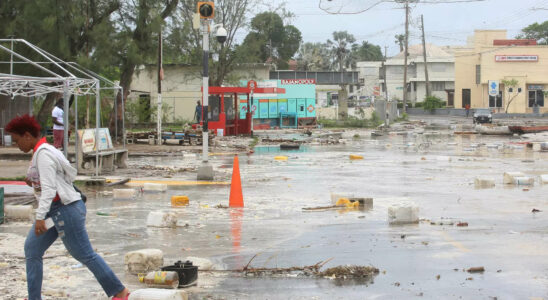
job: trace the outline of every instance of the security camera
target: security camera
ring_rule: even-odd
[[[226,41],[227,37],[227,31],[223,27],[219,27],[217,30],[216,35],[217,41],[220,43],[224,43]]]

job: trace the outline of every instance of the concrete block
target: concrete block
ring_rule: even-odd
[[[177,221],[177,216],[174,212],[154,211],[153,211],[148,214],[147,221],[147,226],[150,227],[159,227],[163,228],[176,227]]]
[[[495,187],[495,180],[490,178],[475,178],[474,182],[475,188],[490,188]]]
[[[131,199],[137,196],[137,190],[133,189],[114,189],[113,192],[113,198],[118,199]]]
[[[140,250],[132,251],[125,254],[124,261],[125,267],[128,272],[132,274],[144,273],[160,269],[163,265],[164,260],[162,251],[158,249],[142,249]]]
[[[4,208],[4,216],[6,220],[17,220],[34,221],[35,218],[33,206],[31,205],[5,205]]]
[[[419,222],[419,207],[413,203],[409,202],[410,203],[400,203],[392,205],[388,208],[388,218],[389,224],[393,225],[402,224],[411,224]]]
[[[192,262],[194,266],[198,266],[199,270],[222,270],[222,267],[213,263],[211,260],[203,258],[197,257],[186,257],[186,260],[188,260]]]
[[[146,192],[163,192],[167,191],[167,184],[155,183],[144,183],[144,185],[143,190]]]
[[[542,174],[544,175],[540,175],[540,183],[543,184],[548,184],[548,174]]]
[[[505,172],[503,175],[503,184],[514,184],[514,178],[517,177],[526,177],[524,176],[526,175],[521,172]]]
[[[372,209],[373,207],[373,198],[362,198],[356,197],[358,198],[349,198],[350,201],[353,202],[357,201],[359,204],[359,208],[364,209]]]
[[[548,151],[548,142],[544,142],[540,144],[541,150],[542,151]]]
[[[526,185],[530,186],[534,185],[534,181],[535,181],[533,177],[530,177],[525,176],[521,177],[514,177],[514,181],[513,184],[518,185]]]
[[[182,290],[159,289],[153,288],[149,288],[147,289],[141,289],[132,291],[128,299],[131,300],[188,300],[188,294],[186,291]]]
[[[205,164],[207,165],[203,165],[198,168],[197,176],[197,180],[204,180],[206,181],[213,180],[214,176],[213,168],[211,165]]]

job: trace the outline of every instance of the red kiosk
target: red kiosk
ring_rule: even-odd
[[[209,87],[209,111],[208,126],[209,130],[213,130],[218,135],[221,128],[223,135],[228,135],[251,134],[252,118],[252,112],[256,111],[250,105],[250,94],[252,99],[254,93],[261,94],[285,94],[285,88],[268,87],[270,88],[259,88],[254,80],[250,80],[247,87]],[[238,103],[240,95],[246,95],[247,100],[241,100],[242,103],[247,103],[246,119],[239,119],[239,107]],[[202,113],[202,118],[199,124],[203,126],[203,110]],[[194,129],[198,124],[193,125]]]

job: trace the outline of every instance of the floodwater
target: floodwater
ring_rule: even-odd
[[[123,274],[123,255],[129,251],[146,248],[157,248],[163,250],[165,265],[191,257],[206,258],[226,270],[241,269],[256,255],[249,267],[286,267],[312,265],[331,258],[324,268],[347,264],[376,266],[381,272],[370,281],[338,280],[288,276],[274,277],[243,277],[240,273],[222,272],[200,272],[197,286],[188,289],[191,299],[210,297],[214,299],[398,299],[406,298],[441,299],[548,299],[548,185],[539,184],[538,174],[548,174],[548,152],[534,152],[512,136],[453,135],[441,130],[419,134],[411,132],[371,138],[368,131],[360,131],[360,138],[353,139],[351,134],[345,144],[325,146],[311,144],[298,151],[281,151],[274,146],[257,147],[252,155],[239,155],[245,209],[214,208],[217,204],[228,205],[230,186],[185,186],[160,194],[143,194],[133,200],[115,200],[99,191],[88,190],[88,230],[93,244],[118,274]],[[172,229],[146,227],[147,214],[153,210],[171,210],[170,199],[172,195],[188,195],[190,206],[173,210],[179,213],[179,227]],[[366,210],[302,211],[304,207],[331,206],[331,194],[374,198],[373,208]],[[413,201],[420,209],[420,224],[392,226],[387,223],[387,207],[403,201]],[[195,157],[139,157],[135,163],[177,167],[189,164]],[[503,186],[503,172],[520,171],[535,178],[535,186]],[[223,155],[210,158],[219,180],[230,180],[232,157]],[[474,177],[495,178],[496,187],[487,189],[475,189]],[[121,279],[133,289],[139,288],[136,277],[124,274]],[[101,287],[91,278],[86,278],[86,288],[98,291]],[[485,272],[470,274],[463,269],[485,267]],[[9,231],[24,234],[29,227],[10,227]],[[349,154],[361,154],[364,160],[349,160]],[[273,160],[278,155],[288,156],[287,162]],[[456,227],[457,222],[467,222],[469,227]],[[108,213],[113,216],[99,216],[97,212]],[[196,174],[189,174],[187,179],[194,180]]]

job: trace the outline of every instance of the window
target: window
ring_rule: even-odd
[[[529,90],[528,93],[529,95],[528,100],[529,107],[535,107],[535,101],[537,106],[544,107],[544,94],[542,90]]]
[[[481,82],[481,65],[476,65],[476,84],[480,84]]]
[[[499,95],[495,97],[496,96],[489,96],[489,107],[494,107],[494,108],[498,107],[502,107],[502,91],[499,91]]]
[[[432,64],[431,66],[432,72],[445,72],[446,70],[446,65],[444,64]]]
[[[445,89],[445,82],[433,82],[429,83],[431,84],[432,91],[444,91]]]

